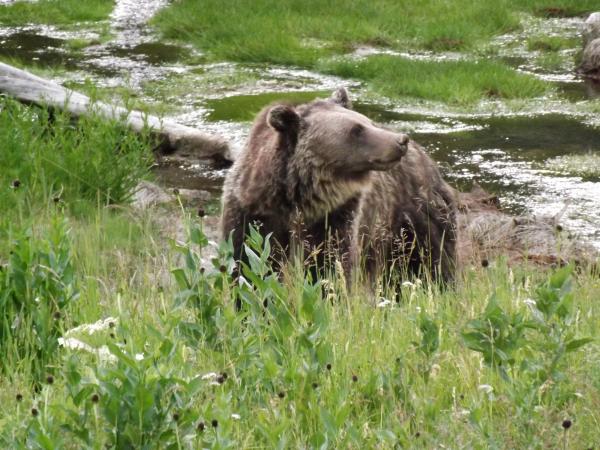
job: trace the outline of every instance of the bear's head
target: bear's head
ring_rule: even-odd
[[[321,169],[343,174],[359,174],[375,170],[387,170],[397,163],[406,153],[409,140],[408,135],[388,130],[376,125],[367,117],[351,109],[351,104],[347,91],[340,87],[328,100],[319,100],[299,106],[277,105],[270,109],[267,116],[267,122],[273,129],[292,144],[290,147],[294,152],[303,154],[304,158],[310,158],[312,164]]]

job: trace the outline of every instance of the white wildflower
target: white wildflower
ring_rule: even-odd
[[[58,345],[68,349],[75,350],[83,350],[91,353],[95,352],[94,348],[83,342],[75,338],[64,338],[60,337],[58,340]]]
[[[532,307],[536,307],[537,304],[535,300],[530,298],[527,298],[522,301],[527,305]]]
[[[105,345],[104,345],[99,348],[95,352],[98,356],[101,362],[115,362],[117,361],[117,357],[110,352],[109,348]]]
[[[142,353],[137,353],[135,356],[135,360],[138,361],[142,361],[144,358],[144,354]]]
[[[494,390],[492,386],[488,384],[483,384],[478,386],[478,390],[479,390],[487,394],[491,394],[493,391]]]
[[[416,306],[416,311],[417,313],[421,313],[422,309],[420,308],[422,307]]]
[[[106,330],[115,325],[118,319],[111,317],[106,318],[102,320],[102,319],[94,323],[87,324],[83,324],[79,326],[69,330],[65,334],[65,336],[69,336],[73,334],[84,333],[91,335],[97,332],[101,331]]]
[[[231,418],[235,420],[240,420],[241,418],[242,417],[238,414],[235,413],[231,414]]]
[[[380,301],[376,306],[378,308],[382,308],[386,307],[392,303],[391,301],[382,297],[381,296]]]
[[[214,372],[210,372],[210,373],[205,374],[200,378],[203,380],[212,380],[217,378],[218,376],[218,374]]]
[[[416,286],[417,285],[409,281],[405,281],[402,283],[402,287],[406,287],[415,288]]]

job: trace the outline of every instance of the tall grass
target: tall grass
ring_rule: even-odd
[[[59,445],[129,447],[158,446],[168,448],[373,448],[458,446],[463,447],[561,447],[565,439],[590,445],[600,437],[596,426],[599,382],[595,365],[599,347],[590,345],[587,337],[597,337],[598,318],[592,313],[599,283],[586,275],[574,275],[569,268],[550,275],[509,269],[501,263],[463,273],[455,289],[441,291],[432,286],[405,283],[399,302],[377,307],[359,294],[349,295],[333,278],[328,290],[305,279],[303,267],[291,267],[283,278],[273,275],[268,264],[269,246],[256,234],[248,241],[249,264],[242,269],[243,281],[235,284],[231,276],[231,249],[224,243],[211,271],[203,271],[202,248],[208,243],[199,226],[192,226],[189,241],[174,248],[182,255],[181,266],[172,272],[176,283],[161,291],[151,288],[151,280],[138,289],[124,291],[113,300],[113,326],[96,326],[97,332],[73,331],[68,334],[88,346],[84,349],[64,350],[55,381],[44,386],[39,396],[21,390],[22,400],[7,396],[8,426],[0,435],[7,445]],[[133,306],[142,296],[156,298],[142,309]],[[242,309],[237,312],[233,299],[242,298]],[[566,418],[573,422],[567,432],[562,425]]]
[[[87,0],[83,2],[76,0],[40,0],[35,2],[23,1],[19,1],[9,4],[0,5],[0,24],[5,25],[19,25],[31,23],[66,25],[78,22],[93,21],[98,21],[107,19],[114,5],[114,0]]]
[[[123,203],[129,199],[139,179],[146,175],[152,162],[152,155],[149,149],[150,141],[146,138],[135,135],[119,124],[104,122],[95,117],[82,118],[75,124],[67,114],[52,113],[40,108],[27,108],[2,96],[0,102],[0,140],[5,148],[0,154],[0,164],[3,169],[0,175],[0,204],[5,211],[15,210],[17,204],[24,201],[33,207],[50,203],[61,204],[74,208],[83,201],[102,204]]]

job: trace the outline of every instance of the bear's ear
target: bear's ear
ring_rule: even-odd
[[[345,108],[351,109],[352,104],[347,91],[344,87],[338,88],[331,96],[329,100]]]
[[[270,109],[267,118],[267,122],[271,127],[280,132],[297,132],[299,127],[300,118],[292,106],[286,105],[277,105]]]

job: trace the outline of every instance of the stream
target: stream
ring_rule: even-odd
[[[18,60],[24,63],[57,70],[56,80],[65,83],[78,83],[85,79],[101,88],[125,86],[141,100],[150,104],[162,101],[174,107],[167,113],[179,122],[223,135],[238,149],[242,147],[254,116],[262,107],[278,99],[302,102],[325,96],[340,84],[348,87],[356,99],[354,108],[377,122],[408,133],[425,147],[439,164],[450,184],[467,191],[474,182],[499,196],[502,205],[512,212],[539,215],[558,215],[563,226],[600,249],[600,178],[567,175],[550,168],[548,163],[559,157],[600,153],[600,120],[576,113],[577,106],[600,96],[600,87],[573,77],[568,67],[552,72],[542,70],[533,63],[534,55],[520,48],[501,53],[500,57],[517,69],[550,80],[570,103],[571,107],[542,106],[533,112],[511,113],[488,111],[481,113],[451,113],[423,108],[400,107],[392,102],[362,99],[363,87],[358,83],[294,68],[205,62],[201,52],[188,47],[160,41],[146,23],[167,0],[118,0],[109,21],[110,40],[103,40],[101,30],[97,27],[62,30],[55,27],[32,24],[19,27],[0,27],[0,60]],[[206,161],[167,160],[155,169],[157,177],[164,186],[208,191],[216,203],[228,168]],[[552,31],[574,36],[583,18],[554,20],[542,23]],[[184,93],[173,93],[170,97],[159,89],[148,89],[149,84],[168,86],[183,75],[191,88]],[[69,39],[87,39],[93,44],[75,52],[68,44]],[[237,77],[250,80],[235,86],[220,85],[218,80]],[[513,41],[520,36],[506,36],[499,40]],[[206,88],[206,79],[214,79],[216,84]],[[205,86],[196,92],[194,83]],[[1,0],[0,7],[11,1]]]

